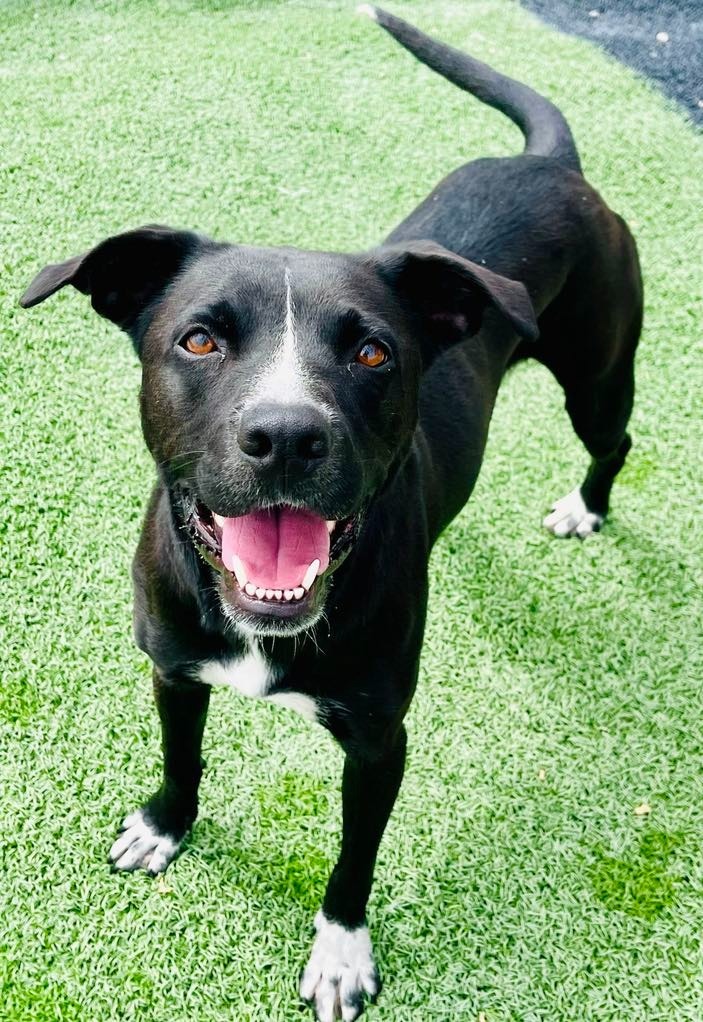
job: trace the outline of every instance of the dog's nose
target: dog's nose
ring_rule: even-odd
[[[320,465],[327,456],[330,448],[330,433],[329,420],[322,410],[310,404],[286,405],[260,403],[243,411],[238,427],[237,441],[242,452],[255,463],[256,469],[271,471],[282,469],[310,470]]]

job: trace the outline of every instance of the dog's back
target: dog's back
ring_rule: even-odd
[[[475,339],[447,350],[424,377],[420,405],[422,426],[430,444],[433,482],[439,477],[446,490],[445,515],[437,522],[440,529],[469,498],[483,451],[461,445],[460,435],[486,436],[494,396],[503,370],[523,358],[532,357],[547,365],[565,389],[567,409],[577,432],[595,460],[584,484],[587,490],[581,521],[572,523],[574,530],[586,522],[597,529],[606,513],[610,486],[631,444],[624,431],[634,394],[633,360],[642,322],[642,282],[635,243],[625,221],[612,211],[583,176],[574,137],[562,113],[548,99],[467,54],[430,37],[384,10],[366,5],[359,7],[417,58],[446,79],[509,117],[523,132],[526,146],[520,155],[475,160],[452,171],[386,239],[395,244],[426,237],[470,260],[525,284],[538,317],[540,333],[538,341],[507,341],[504,360],[500,349],[504,332],[483,330],[480,336],[489,347],[479,353]]]

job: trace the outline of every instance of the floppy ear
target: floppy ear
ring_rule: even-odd
[[[69,284],[91,297],[93,308],[101,315],[131,333],[145,307],[161,293],[186,262],[205,243],[198,235],[155,225],[150,225],[108,238],[89,251],[60,263],[47,265],[35,278],[20,300],[23,308],[30,308]]]
[[[377,268],[400,296],[404,306],[418,313],[429,336],[443,346],[465,339],[478,331],[487,305],[493,305],[510,324],[520,337],[530,341],[537,340],[539,330],[531,300],[524,285],[459,256],[431,241],[418,241],[384,247],[374,253]]]

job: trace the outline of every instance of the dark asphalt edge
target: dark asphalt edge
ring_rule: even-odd
[[[634,70],[683,108],[692,124],[703,128],[703,0],[614,0],[599,3],[595,0],[521,0],[522,5],[550,25],[569,35],[586,38]]]

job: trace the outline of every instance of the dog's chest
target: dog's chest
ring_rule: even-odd
[[[198,680],[212,686],[224,686],[233,688],[241,694],[250,698],[259,698],[293,709],[309,719],[317,721],[319,708],[316,700],[309,696],[299,692],[277,689],[278,678],[275,669],[262,653],[256,641],[252,640],[243,656],[209,660],[202,663],[197,672]]]

